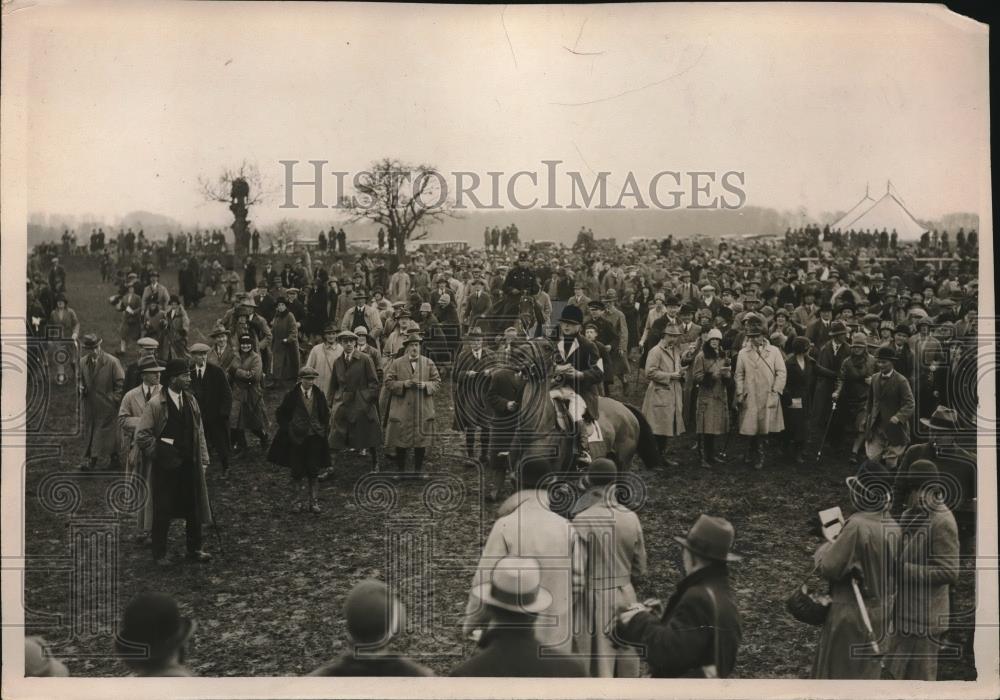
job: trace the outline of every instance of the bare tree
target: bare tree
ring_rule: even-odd
[[[247,217],[250,207],[262,203],[270,194],[257,166],[244,160],[238,168],[225,168],[215,181],[202,176],[198,178],[199,191],[206,201],[227,203],[235,221],[231,226],[234,238],[234,252],[239,256],[246,256],[250,250],[250,221]]]
[[[367,172],[360,174],[355,180],[356,196],[343,198],[340,207],[348,212],[350,223],[367,220],[385,228],[389,250],[405,256],[406,241],[427,238],[428,232],[425,227],[429,224],[441,222],[445,216],[455,216],[454,205],[449,199],[445,180],[434,167],[425,164],[417,165],[406,164],[396,159],[384,158],[373,163]]]

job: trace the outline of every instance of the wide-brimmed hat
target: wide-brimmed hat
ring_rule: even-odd
[[[885,467],[879,462],[872,460],[865,460],[859,467],[856,475],[850,476],[845,479],[845,483],[856,495],[857,505],[868,506],[879,510],[891,492],[893,478]]]
[[[131,600],[125,610],[119,631],[115,637],[115,648],[120,655],[142,661],[158,661],[167,658],[190,638],[196,628],[195,621],[181,615],[174,599],[162,593],[140,593]]]
[[[531,614],[541,612],[549,608],[553,602],[551,593],[541,585],[541,569],[538,561],[533,558],[509,556],[499,560],[492,570],[489,582],[482,583],[473,592],[483,603],[514,612]]]
[[[252,308],[256,308],[257,306],[256,302],[250,297],[241,300],[240,303],[243,306]]]
[[[418,332],[414,332],[408,334],[406,338],[403,340],[402,345],[405,346],[414,343],[419,343],[423,341],[423,336]]]
[[[939,405],[932,413],[929,418],[920,418],[919,422],[926,427],[934,430],[951,431],[959,431],[958,412],[954,409]]]
[[[215,326],[209,335],[214,338],[220,336],[229,336],[229,331],[224,325],[218,324],[220,325]]]
[[[578,324],[583,324],[583,313],[581,309],[574,305],[568,305],[563,308],[558,322],[564,322]]]
[[[84,349],[95,349],[101,344],[102,340],[97,334],[86,334],[81,339],[81,344]]]
[[[867,348],[868,343],[866,334],[861,333],[856,333],[852,335],[850,346],[853,347],[860,347]]]
[[[735,539],[735,530],[729,521],[723,518],[701,514],[685,537],[675,536],[674,540],[693,553],[701,557],[716,561],[740,561],[741,557],[731,552],[732,545]]]
[[[298,378],[312,377],[314,378],[319,376],[319,372],[315,368],[305,365],[300,368],[298,372]]]

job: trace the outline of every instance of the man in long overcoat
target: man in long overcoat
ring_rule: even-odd
[[[98,459],[110,459],[110,469],[118,468],[119,447],[118,442],[117,415],[123,393],[124,371],[116,357],[102,350],[100,338],[93,334],[88,334],[82,338],[82,346],[86,353],[80,363],[80,391],[83,407],[83,436],[85,447],[84,455],[87,461],[80,468],[84,471],[96,469]]]
[[[650,350],[647,356],[645,368],[646,377],[649,382],[643,402],[642,411],[649,421],[666,465],[674,468],[679,464],[674,460],[666,456],[667,438],[683,434],[685,429],[683,418],[683,379],[685,371],[681,364],[681,354],[675,344],[681,333],[677,326],[670,325],[665,328],[659,343]]]
[[[385,373],[385,388],[390,395],[387,430],[385,436],[385,447],[394,449],[398,472],[405,472],[407,452],[412,448],[414,455],[414,471],[421,474],[426,448],[432,444],[435,431],[434,423],[435,413],[434,396],[440,388],[441,381],[437,367],[432,360],[420,354],[422,338],[418,333],[413,333],[404,342],[404,355],[390,362]]]
[[[749,341],[738,354],[735,371],[736,401],[739,408],[739,433],[751,437],[746,461],[757,469],[762,469],[765,456],[761,436],[782,432],[784,428],[781,399],[787,376],[787,370],[780,350],[763,337],[762,324],[748,322],[746,333]]]
[[[588,567],[584,590],[584,613],[588,620],[589,637],[583,640],[588,646],[579,651],[589,655],[589,677],[639,677],[639,657],[632,647],[616,646],[608,632],[615,617],[638,601],[633,582],[646,575],[647,559],[642,528],[638,516],[619,502],[615,494],[616,464],[607,458],[595,459],[588,469],[588,489],[578,499],[573,509],[572,522],[586,546]]]
[[[314,385],[318,372],[311,367],[305,366],[299,370],[299,381],[285,396],[276,413],[278,430],[268,452],[269,461],[290,469],[294,487],[302,484],[304,476],[308,492],[308,503],[300,498],[293,503],[292,512],[302,512],[306,507],[315,514],[322,512],[318,503],[318,476],[320,471],[329,467],[330,459],[327,437],[329,429],[329,403],[321,389]]]
[[[333,372],[327,392],[331,397],[329,443],[331,448],[371,450],[372,469],[377,470],[377,449],[381,436],[377,405],[379,390],[377,374],[373,361],[368,355],[357,350],[357,335],[350,330],[340,332],[338,339],[344,350],[334,363]]]
[[[487,406],[486,399],[490,376],[496,364],[494,352],[484,347],[482,330],[474,326],[468,333],[466,346],[459,353],[455,363],[454,376],[454,393],[453,397],[455,414],[453,429],[464,432],[467,457],[473,459],[475,455],[475,440],[477,431],[480,432],[480,462],[486,466],[490,435],[490,410]]]
[[[232,407],[232,393],[225,370],[207,360],[210,349],[208,345],[197,343],[189,348],[192,361],[190,390],[197,400],[201,411],[203,428],[208,446],[217,452],[222,468],[222,477],[226,478],[228,471],[230,458],[229,417]]]
[[[175,359],[168,362],[162,375],[164,384],[160,392],[150,398],[144,409],[136,434],[136,441],[152,465],[151,472],[153,507],[152,540],[154,561],[161,567],[172,563],[167,554],[167,537],[172,518],[184,518],[186,523],[187,558],[203,563],[211,558],[202,548],[202,524],[212,524],[212,515],[204,473],[209,463],[209,455],[203,432],[200,409],[196,398],[189,392],[190,376],[187,360]]]
[[[132,482],[136,493],[146,493],[138,515],[137,540],[147,541],[152,527],[152,502],[151,494],[152,482],[150,475],[151,463],[140,448],[136,440],[136,434],[144,409],[149,400],[160,391],[160,374],[164,368],[160,366],[155,356],[149,355],[139,361],[140,384],[124,393],[118,415],[118,422],[120,433],[120,448],[125,458],[125,474]]]

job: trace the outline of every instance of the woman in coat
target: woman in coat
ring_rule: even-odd
[[[899,528],[889,511],[892,478],[880,464],[867,461],[861,465],[857,477],[849,477],[847,481],[854,513],[849,516],[835,539],[820,546],[814,556],[817,575],[829,582],[832,601],[820,636],[811,676],[818,679],[880,679],[880,656],[868,655],[870,639],[859,608],[851,580],[856,580],[871,623],[875,639],[882,640],[885,619],[892,606],[893,581],[890,576],[895,569],[897,544],[900,536]]]
[[[127,346],[133,344],[141,337],[142,331],[141,296],[137,293],[135,283],[126,286],[126,292],[120,297],[117,307],[123,316],[119,327],[120,347],[121,354],[125,353]]]
[[[811,345],[810,341],[804,336],[797,336],[791,340],[791,353],[785,363],[787,376],[782,398],[783,419],[785,426],[785,447],[787,455],[793,455],[797,464],[802,464],[804,460],[803,454],[809,439],[809,430],[810,402],[813,389],[815,361],[808,355]]]
[[[271,326],[272,358],[272,366],[271,373],[274,380],[297,380],[299,368],[299,351],[298,330],[296,318],[287,308],[287,300],[283,297],[279,297],[276,301],[276,312]],[[325,394],[327,387],[321,387]]]
[[[385,437],[385,447],[395,449],[398,472],[405,472],[407,452],[412,448],[414,453],[414,471],[420,474],[426,449],[433,442],[435,412],[434,395],[440,388],[440,376],[434,362],[420,354],[421,337],[417,334],[412,334],[404,342],[404,355],[392,361],[387,368],[385,378],[385,388],[389,396],[388,422]]]
[[[372,471],[377,469],[377,447],[380,441],[381,433],[377,407],[379,387],[375,366],[370,357],[357,349],[358,336],[350,331],[342,331],[337,337],[343,348],[343,353],[335,360],[328,390],[331,396],[329,443],[332,449],[371,449]]]
[[[180,298],[176,295],[171,295],[169,301],[169,308],[165,316],[166,324],[164,332],[164,338],[160,346],[163,350],[163,359],[167,361],[171,359],[187,359],[188,336],[190,323],[186,310],[180,304]]]
[[[49,364],[55,367],[55,372],[58,382],[60,377],[67,378],[73,373],[74,363],[77,353],[75,345],[79,337],[80,325],[78,318],[74,310],[68,306],[65,295],[60,293],[55,296],[55,307],[51,313],[46,326],[46,333],[52,333],[49,329],[60,328],[58,339],[65,341],[73,340],[74,347],[67,347],[66,343],[54,342],[49,342]]]
[[[862,459],[859,452],[864,444],[866,417],[866,406],[872,376],[878,371],[874,359],[868,352],[867,337],[861,333],[857,333],[852,336],[849,356],[841,366],[834,390],[833,397],[847,418],[844,431],[854,439],[851,447],[852,459],[856,462]]]
[[[714,447],[714,436],[727,434],[729,430],[729,404],[727,386],[732,377],[730,366],[721,349],[722,333],[714,328],[707,333],[707,340],[693,362],[693,381],[698,388],[695,415],[695,431],[699,436],[702,443],[702,467],[710,467],[719,463],[715,458]]]
[[[259,353],[253,351],[251,336],[245,334],[239,338],[239,352],[229,369],[229,378],[233,396],[230,417],[230,425],[234,450],[241,451],[247,447],[245,431],[249,430],[260,439],[261,448],[267,449],[267,439],[268,421],[264,408],[262,383],[263,377],[262,363]]]
[[[763,469],[764,450],[759,437],[773,433],[780,433],[784,428],[780,399],[786,380],[786,369],[782,354],[763,337],[763,323],[748,322],[745,334],[748,340],[738,354],[735,373],[736,401],[739,408],[739,433],[751,437],[746,461],[757,469]]]
[[[649,421],[655,436],[665,464],[675,468],[679,463],[666,457],[667,438],[683,434],[685,429],[683,419],[683,379],[685,372],[681,360],[681,353],[677,346],[677,340],[681,335],[680,328],[670,325],[665,328],[659,343],[651,349],[646,359],[645,370],[646,376],[649,381],[643,402],[642,411]]]

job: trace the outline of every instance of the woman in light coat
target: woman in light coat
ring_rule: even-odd
[[[296,318],[288,309],[285,297],[278,297],[276,304],[276,312],[271,326],[272,340],[272,364],[271,373],[274,380],[297,380],[300,364],[298,327]],[[321,386],[321,390],[326,394],[327,386]]]
[[[685,430],[683,419],[683,378],[686,372],[682,366],[681,353],[676,343],[682,332],[679,328],[671,325],[665,328],[660,342],[650,350],[646,360],[645,369],[646,376],[649,381],[642,407],[642,412],[648,419],[658,443],[661,454],[666,452],[667,438],[683,434]],[[677,466],[677,461],[667,458],[664,454],[663,461],[668,466]]]
[[[239,338],[239,352],[229,370],[230,385],[232,389],[232,408],[230,414],[230,426],[235,450],[246,449],[245,431],[249,430],[260,439],[262,449],[268,449],[267,439],[268,421],[264,408],[262,383],[263,379],[262,363],[260,354],[252,350],[252,338],[248,335],[244,335]]]
[[[692,370],[692,378],[698,388],[695,415],[695,431],[702,442],[702,467],[710,467],[717,464],[714,449],[714,436],[727,434],[729,430],[729,403],[727,386],[732,380],[731,368],[721,349],[722,333],[714,327],[708,332],[705,344],[693,361]]]
[[[745,332],[748,340],[738,354],[735,372],[736,393],[735,397],[739,412],[739,433],[751,437],[746,461],[757,469],[763,468],[764,452],[760,437],[767,434],[783,432],[784,426],[781,403],[781,394],[784,388],[787,372],[781,352],[763,337],[762,324],[749,323]]]

